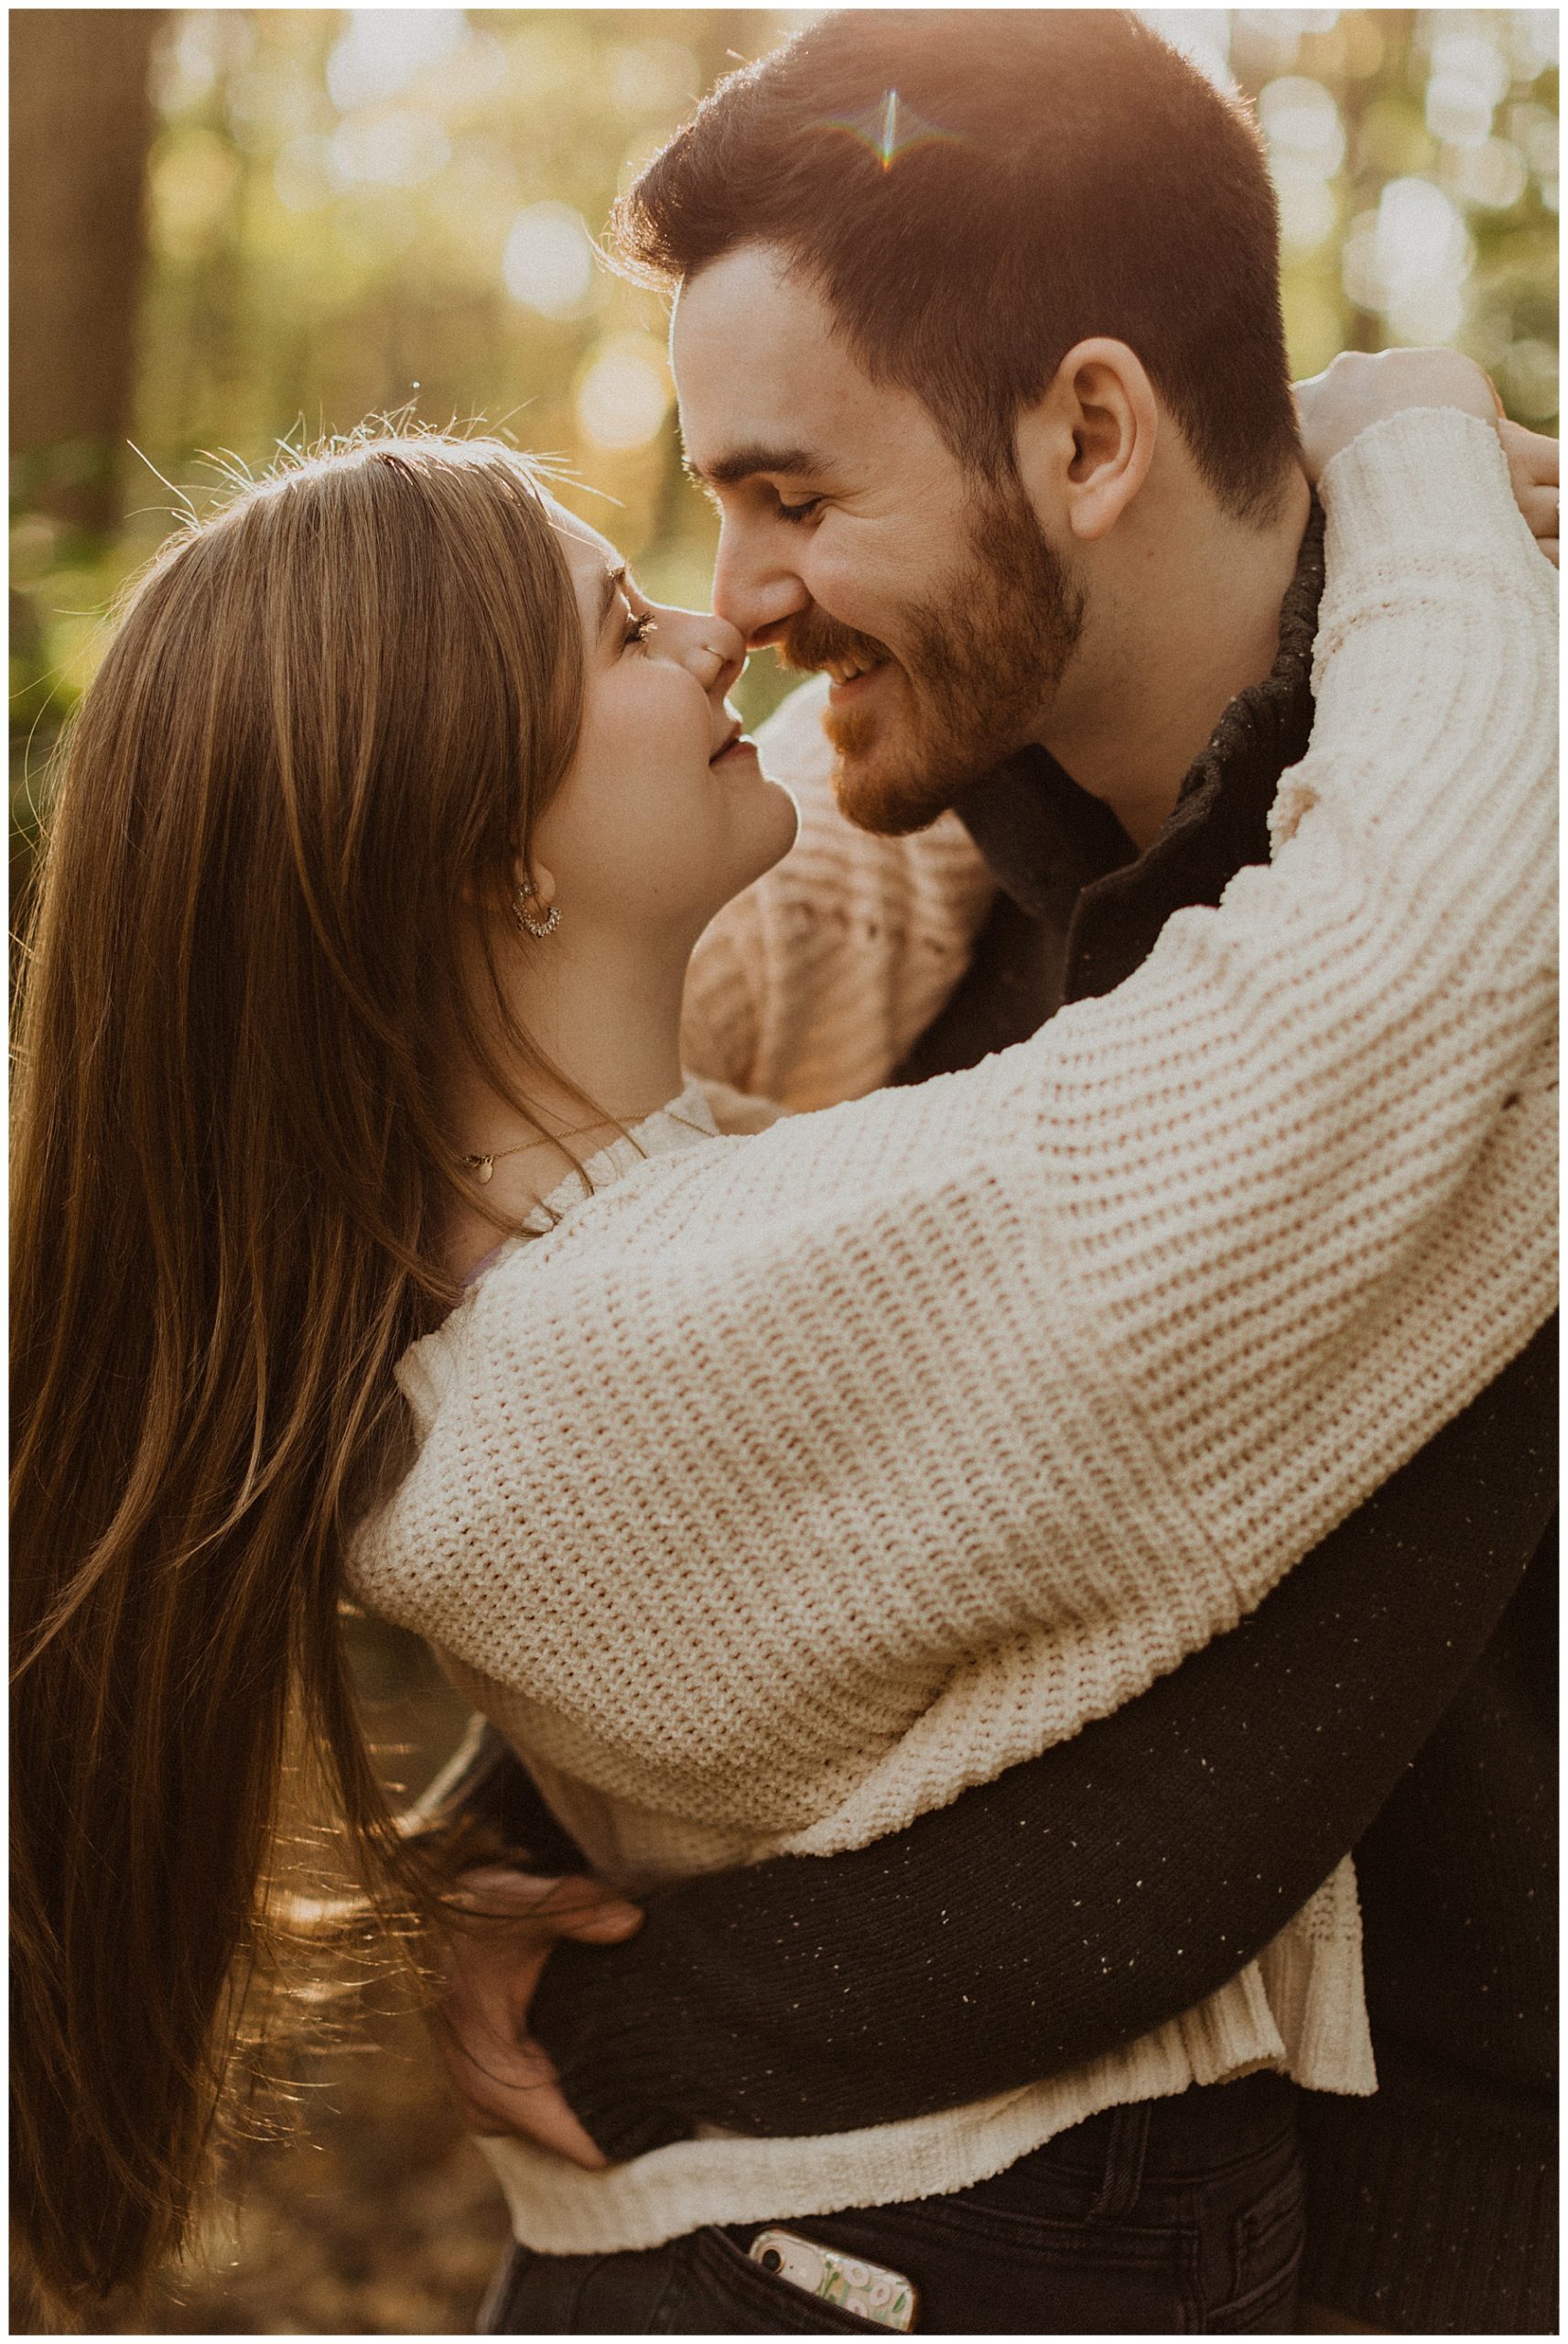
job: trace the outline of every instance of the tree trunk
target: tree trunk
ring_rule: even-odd
[[[148,79],[151,48],[166,11],[105,8],[16,10],[11,14],[11,434],[15,487],[22,502],[89,529],[108,530],[117,519],[116,485],[133,396],[137,296],[145,255],[144,180],[154,123]]]

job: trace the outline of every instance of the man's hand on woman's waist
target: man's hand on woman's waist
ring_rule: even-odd
[[[433,2030],[466,2120],[480,2135],[520,2134],[591,2171],[609,2163],[569,2107],[558,2086],[553,2062],[526,2032],[529,2005],[549,1951],[561,1937],[600,1946],[622,1942],[641,1926],[642,1911],[603,1885],[585,1877],[545,1878],[502,1865],[489,1865],[462,1873],[449,1902],[475,1917],[453,1924],[440,1962],[443,1988]]]

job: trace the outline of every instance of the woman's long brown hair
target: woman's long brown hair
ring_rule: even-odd
[[[459,1175],[438,1113],[440,1066],[458,1035],[506,1091],[462,982],[461,900],[503,900],[533,820],[568,768],[581,713],[581,636],[564,556],[524,461],[494,442],[372,439],[280,472],[167,548],[136,589],[64,748],[21,993],[13,1153],[13,2185],[27,2259],[55,2307],[81,2316],[116,2284],[139,2287],[186,2233],[250,1980],[269,1953],[267,1884],[292,1720],[322,1753],[365,1891],[383,1913],[428,1895],[401,1845],[358,1723],[338,1616],[343,1541],[398,1439],[392,1364],[451,1300],[432,1234]]]

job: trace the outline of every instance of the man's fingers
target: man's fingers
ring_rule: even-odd
[[[643,1924],[642,1909],[593,1880],[579,1876],[546,1877],[494,1864],[463,1873],[451,1896],[455,1915],[441,1955],[445,1993],[433,2014],[435,2036],[467,2119],[481,2133],[521,2135],[590,2171],[609,2163],[564,2099],[547,2054],[526,2035],[528,2005],[553,1944],[560,1938],[610,1945],[629,1936]]]
[[[469,2130],[482,2137],[521,2137],[565,2157],[586,2171],[604,2170],[610,2163],[557,2093],[544,2087],[524,2088],[514,2090],[498,2085],[481,2101],[470,2095],[459,2094],[460,2111]]]
[[[513,2045],[492,2044],[481,2057],[470,2049],[447,2045],[447,2062],[464,2120],[473,2131],[488,2137],[513,2135],[528,2139],[589,2170],[602,2170],[609,2162],[575,2115],[559,2089],[553,2067],[541,2047],[524,2039]]]
[[[643,1915],[639,1907],[617,1902],[603,1905],[576,1921],[560,1925],[556,1934],[579,1941],[600,1943],[618,1942],[631,1936],[642,1924]]]
[[[561,1877],[535,1875],[508,1866],[490,1865],[463,1872],[448,1894],[450,1904],[457,1909],[498,1916],[526,1916],[542,1905],[557,1898],[565,1884]]]
[[[563,2155],[586,2170],[601,2170],[610,2163],[586,2132],[555,2088],[539,2082],[513,2084],[495,2078],[457,2093],[460,2111],[468,2129],[483,2137],[524,2137]]]

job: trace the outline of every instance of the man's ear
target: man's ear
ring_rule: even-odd
[[[1160,418],[1153,390],[1142,364],[1127,344],[1106,337],[1083,340],[1066,353],[1043,398],[1020,415],[1016,445],[1020,474],[1038,513],[1058,515],[1073,536],[1087,544],[1105,536],[1137,495],[1150,472]]]

